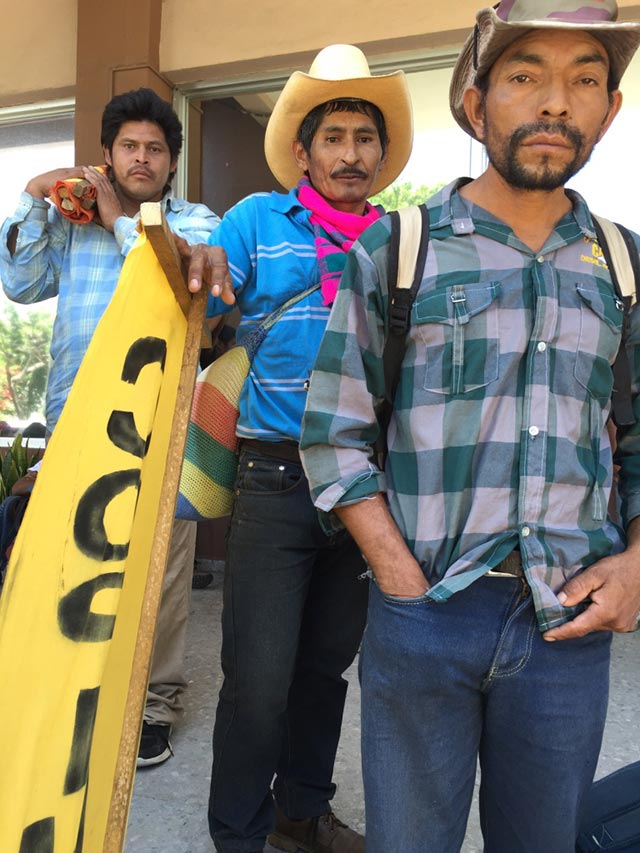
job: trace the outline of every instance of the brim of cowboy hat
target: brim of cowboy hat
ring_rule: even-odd
[[[463,103],[464,92],[489,70],[501,54],[510,44],[530,30],[562,29],[588,32],[602,42],[608,54],[613,78],[619,82],[640,43],[640,22],[628,22],[571,23],[559,20],[527,21],[508,23],[499,18],[492,7],[480,11],[477,16],[479,69],[474,69],[474,31],[470,34],[457,60],[450,86],[450,108],[455,119],[462,129],[474,138],[477,138],[467,118]]]
[[[303,174],[296,163],[292,148],[302,121],[313,108],[329,101],[343,99],[362,99],[374,104],[379,108],[384,118],[389,141],[386,159],[379,171],[370,193],[374,195],[393,182],[403,169],[411,154],[413,139],[413,122],[410,96],[405,74],[401,71],[386,75],[340,80],[328,80],[312,77],[305,73],[297,71],[288,80],[274,108],[265,133],[265,156],[272,173],[283,187],[288,190],[297,184]]]

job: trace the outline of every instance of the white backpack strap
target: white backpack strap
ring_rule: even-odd
[[[418,206],[414,205],[397,211],[400,217],[400,244],[398,264],[397,289],[410,289],[414,279],[417,259],[421,241],[422,231],[422,218]]]
[[[637,300],[635,274],[627,246],[617,226],[608,219],[592,214],[593,219],[597,220],[608,244],[610,256],[615,267],[615,271],[621,291],[621,296],[631,298],[631,307],[635,305]]]

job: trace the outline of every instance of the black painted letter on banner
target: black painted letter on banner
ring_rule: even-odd
[[[122,588],[124,573],[105,573],[81,584],[73,589],[60,600],[58,607],[58,622],[60,629],[64,636],[78,642],[101,642],[111,639],[115,622],[115,615],[92,613],[91,608],[94,596],[102,590],[108,588]]]
[[[149,364],[159,363],[163,372],[166,358],[167,344],[162,338],[151,337],[137,339],[131,346],[126,356],[121,376],[123,381],[134,384],[137,380],[142,368]]]
[[[113,472],[99,478],[89,486],[79,500],[74,522],[74,537],[77,547],[86,555],[99,561],[122,561],[128,556],[129,542],[114,545],[108,541],[104,520],[107,506],[115,497],[130,487],[140,488],[140,470],[136,468]]]
[[[135,425],[134,417],[132,412],[122,411],[116,410],[111,413],[107,427],[107,433],[110,440],[115,446],[124,451],[142,459],[146,454],[149,445],[150,434],[145,441],[139,434]]]
[[[53,816],[36,822],[27,827],[23,831],[19,853],[54,853],[55,829],[55,824]]]
[[[72,794],[82,789],[87,784],[88,767],[100,687],[80,690],[78,695],[72,744],[64,787],[64,795]]]

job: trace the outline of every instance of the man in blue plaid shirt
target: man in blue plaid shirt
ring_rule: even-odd
[[[463,843],[479,755],[482,774],[480,801],[485,850],[495,853],[572,853],[584,795],[594,775],[606,713],[611,632],[633,629],[640,606],[640,423],[617,432],[624,531],[606,514],[614,464],[607,429],[613,380],[611,367],[620,345],[623,314],[584,199],[563,186],[583,165],[621,107],[620,80],[640,41],[640,23],[619,24],[613,0],[505,0],[495,9],[483,9],[455,67],[450,102],[459,125],[486,146],[490,165],[477,180],[459,179],[428,202],[431,236],[422,282],[415,301],[388,437],[389,455],[383,472],[370,457],[378,432],[377,411],[384,392],[382,353],[387,315],[389,220],[380,220],[364,233],[350,254],[312,378],[300,447],[316,506],[336,514],[358,541],[374,575],[362,656],[362,713],[367,853],[454,853]],[[633,311],[629,341],[636,417],[640,419],[640,312]]]
[[[58,169],[33,177],[26,186],[14,215],[5,221],[0,232],[0,273],[5,294],[15,301],[30,304],[54,297],[58,300],[51,345],[52,362],[46,391],[46,416],[49,433],[53,431],[94,332],[114,293],[125,258],[138,237],[139,208],[142,202],[160,201],[170,229],[185,242],[180,250],[189,258],[188,244],[204,243],[221,220],[205,206],[174,197],[170,188],[182,144],[182,126],[172,107],[150,89],[142,88],[115,96],[103,109],[101,139],[107,172],[89,166]],[[183,664],[196,539],[196,523],[179,519],[174,522],[157,629],[137,766],[154,766],[168,759],[172,753],[169,739],[171,727],[182,714],[182,694],[187,685]],[[45,201],[56,181],[82,177],[96,188],[96,218],[81,225]]]

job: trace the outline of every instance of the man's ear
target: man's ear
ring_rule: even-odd
[[[292,144],[292,152],[297,165],[302,172],[306,172],[308,168],[308,155],[302,143],[298,140],[294,140]]]
[[[607,131],[618,113],[622,105],[622,94],[619,90],[615,90],[610,93],[610,105],[598,135],[598,142],[600,141]]]
[[[463,106],[468,120],[478,140],[483,141],[485,137],[485,124],[484,95],[477,86],[470,86],[463,94]]]
[[[107,147],[103,145],[103,153],[104,161],[108,166],[112,166],[112,162],[110,153]]]

